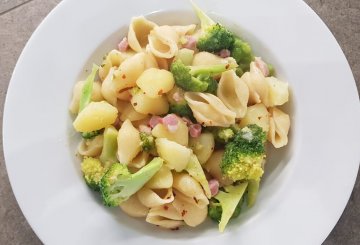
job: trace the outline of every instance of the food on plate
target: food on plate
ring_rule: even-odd
[[[246,209],[255,205],[266,163],[266,145],[270,143],[276,148],[287,146],[290,126],[290,116],[280,107],[289,101],[289,84],[276,78],[274,68],[253,53],[250,44],[219,23],[213,20],[193,3],[195,12],[199,18],[200,25],[192,24],[183,26],[159,25],[141,16],[132,18],[127,36],[119,38],[118,48],[108,52],[100,66],[94,65],[91,73],[86,79],[75,84],[69,110],[75,115],[73,127],[83,137],[77,150],[82,159],[81,168],[85,182],[92,190],[99,192],[105,206],[119,207],[127,214],[134,217],[144,217],[146,222],[165,228],[176,229],[184,225],[194,227],[203,223],[207,216],[218,223],[219,231],[223,232],[230,220],[239,216]]]

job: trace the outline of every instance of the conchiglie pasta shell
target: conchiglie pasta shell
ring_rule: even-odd
[[[90,139],[82,139],[82,140],[78,146],[78,153],[83,156],[95,157],[100,155],[103,147],[103,134],[102,134]]]
[[[137,196],[141,203],[145,206],[150,208],[170,203],[174,200],[174,196],[172,190],[172,188],[162,189],[152,189],[145,187],[144,187],[137,192]]]
[[[194,201],[196,206],[200,207],[204,207],[208,205],[210,203],[209,202],[200,184],[192,177],[189,174],[185,173],[174,173],[173,178],[173,188],[180,192]]]
[[[175,200],[173,201],[173,205],[175,208],[181,215],[183,219],[186,224],[192,227],[194,227],[204,222],[207,216],[208,211],[208,207],[207,206],[199,207],[194,200],[187,196],[183,195],[183,193],[175,190],[174,192],[175,196]]]
[[[148,37],[150,50],[156,56],[162,58],[166,58],[168,59],[173,57],[177,54],[178,48],[177,44],[179,40],[179,36],[177,32],[172,28],[169,26],[166,25],[162,26],[158,26],[153,29]]]
[[[127,166],[130,168],[134,168],[138,170],[139,169],[146,165],[149,161],[149,153],[145,152],[140,152]]]
[[[168,92],[174,87],[175,83],[172,73],[166,70],[158,69],[154,68],[150,68],[150,69],[145,70],[137,80],[136,82],[137,86],[141,88],[146,94],[148,96],[152,98],[157,98]]]
[[[197,121],[202,124],[206,126],[216,126],[227,127],[235,123],[236,114],[227,108],[220,99],[216,96],[212,94],[207,93],[191,92],[185,92],[185,99],[190,107]]]
[[[207,52],[200,52],[195,54],[193,59],[192,64],[194,66],[211,65],[224,64],[236,64],[236,61],[231,57],[225,58],[221,58],[221,57],[211,53]]]
[[[102,64],[99,69],[99,73],[98,71],[99,76],[102,81],[106,78],[109,72],[112,67],[116,68],[119,67],[122,62],[127,58],[128,58],[128,54],[124,53],[114,49],[115,50],[111,50],[106,56]]]
[[[113,75],[115,71],[115,68],[113,67],[109,70],[108,74],[104,80],[101,87],[101,91],[102,95],[106,100],[106,101],[115,106],[117,105],[117,90],[116,85],[113,81]]]
[[[165,138],[171,141],[173,141],[184,146],[188,145],[189,138],[188,133],[188,128],[184,121],[180,119],[179,120],[177,129],[173,132],[169,131],[167,127],[163,124],[158,124],[154,127],[152,131],[152,135],[158,138]]]
[[[184,36],[190,34],[194,32],[196,28],[196,25],[195,24],[191,24],[189,25],[185,25],[181,26],[175,25],[177,26],[171,26],[179,36]]]
[[[249,96],[249,90],[245,82],[240,78],[236,74],[234,70],[228,70],[230,71],[223,72],[220,79],[217,91],[217,95],[224,104],[232,111],[236,113],[236,118],[243,118],[246,113]]]
[[[122,125],[119,131],[117,140],[118,144],[118,150],[117,155],[120,162],[124,164],[129,164],[138,154],[141,150],[141,141],[140,137],[139,132],[136,128],[134,128],[130,121],[131,120],[126,120]]]
[[[244,118],[241,120],[239,125],[241,128],[246,126],[250,124],[255,124],[261,127],[266,132],[270,131],[269,130],[269,113],[265,105],[261,103],[260,103],[248,107],[247,112]]]
[[[204,164],[210,157],[213,151],[214,151],[215,143],[214,137],[212,133],[203,133],[198,137],[194,138],[190,138],[190,142],[189,143],[190,147],[193,151],[200,163],[200,164]]]
[[[139,200],[137,197],[137,195],[132,195],[132,196],[121,204],[120,207],[122,210],[124,212],[130,216],[135,217],[146,217],[149,211],[149,208],[144,206]]]
[[[170,169],[167,166],[163,165],[161,169],[147,182],[145,186],[148,188],[153,189],[164,189],[172,187],[173,183],[173,176]]]
[[[127,103],[124,107],[122,112],[120,116],[120,120],[123,121],[125,121],[127,119],[131,121],[136,121],[141,120],[147,117],[147,115],[143,114],[140,113],[136,111],[132,105],[133,104]]]
[[[290,127],[290,119],[289,115],[277,108],[270,108],[270,128],[268,134],[268,140],[272,143],[275,148],[279,148],[285,146],[288,142],[288,134]]]
[[[156,26],[157,26],[155,23],[150,21],[146,19],[142,16],[138,16],[140,17],[136,17],[132,18],[129,28],[128,37],[128,41],[129,45],[133,50],[137,52],[141,52],[145,48],[148,43],[148,36],[151,30]]]
[[[269,106],[277,106],[285,104],[289,99],[289,92],[288,83],[280,81],[280,80],[274,77],[268,77],[266,78],[265,78],[267,83],[269,84]]]
[[[174,207],[172,204],[166,204],[160,206],[151,208],[146,218],[146,222],[165,228],[172,229],[178,228],[180,226],[184,225],[184,223],[180,214]]]

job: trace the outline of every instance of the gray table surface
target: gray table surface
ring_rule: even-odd
[[[0,0],[0,85],[1,115],[8,85],[12,72],[21,51],[33,32],[43,19],[61,0]],[[358,90],[360,86],[360,0],[305,0],[309,4],[328,26],[338,41],[344,52],[352,69],[357,84]],[[15,244],[41,244],[41,242],[31,228],[22,214],[11,189],[6,171],[3,154],[1,152],[0,165],[0,245]],[[335,244],[348,245],[353,245],[360,244],[360,183],[359,174],[352,194],[343,214],[335,227],[323,244],[330,245]],[[2,129],[2,119],[0,125]],[[0,143],[2,150],[2,140]]]

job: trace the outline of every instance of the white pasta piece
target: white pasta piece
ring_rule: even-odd
[[[148,20],[142,16],[138,16],[140,17],[133,17],[130,24],[128,34],[128,41],[129,45],[134,51],[138,52],[142,52],[143,48],[144,50],[148,43],[148,36],[150,32],[153,28],[157,26],[155,23]]]
[[[150,50],[156,56],[161,58],[165,58],[169,59],[173,57],[177,54],[178,50],[178,46],[179,36],[177,32],[172,28],[169,26],[166,25],[162,26],[158,26],[153,29],[150,33],[148,37]]]
[[[207,93],[191,92],[186,92],[184,97],[191,109],[197,121],[205,126],[216,126],[227,127],[235,123],[236,114],[227,108],[220,99],[216,96],[212,94]]]
[[[131,101],[131,103],[136,111],[142,114],[161,115],[162,115],[168,112],[169,108],[169,104],[165,96],[163,95],[160,97],[156,98],[152,98],[148,96],[142,91],[140,89],[133,93],[133,95]]]
[[[241,76],[241,78],[247,85],[249,89],[249,104],[252,105],[258,103],[263,103],[267,108],[269,105],[269,85],[266,81],[264,76],[261,70],[256,66],[255,62],[251,62],[250,67],[250,71],[245,73]]]
[[[192,151],[186,147],[177,143],[164,138],[157,138],[155,141],[157,151],[160,157],[164,159],[165,163],[165,165],[171,169],[175,169],[178,173],[179,172],[185,169],[190,159],[190,157],[192,153]]]
[[[76,131],[81,132],[89,132],[101,129],[106,127],[114,123],[118,115],[118,111],[117,108],[111,105],[105,101],[99,102],[90,102],[77,116],[73,124]]]
[[[132,196],[121,204],[120,207],[122,210],[123,211],[130,216],[135,217],[146,217],[149,211],[149,208],[145,206],[141,203],[137,197],[137,195],[132,195]]]
[[[142,74],[145,69],[145,53],[137,53],[137,54],[129,58],[122,62],[120,66],[114,73],[112,79],[115,84],[116,92],[119,92],[124,89],[133,87],[136,85],[136,81],[141,74]]]
[[[227,64],[236,64],[236,61],[231,57],[226,58],[222,58],[214,54],[207,52],[200,52],[195,54],[193,59],[192,64],[194,66],[208,65]]]
[[[174,87],[175,83],[174,78],[171,72],[164,70],[154,68],[150,68],[150,69],[145,70],[137,80],[136,82],[137,86],[145,92],[147,96],[148,96],[152,98],[157,98],[168,92]]]
[[[80,81],[76,83],[73,89],[73,91],[72,100],[70,104],[69,109],[72,114],[77,114],[79,111],[79,105],[83,87],[85,82],[86,81]],[[98,81],[97,81],[93,83],[93,88],[91,97],[91,101],[99,101],[103,100],[103,97],[101,93],[101,83]]]
[[[217,95],[225,105],[232,111],[236,113],[236,118],[243,118],[246,113],[249,96],[249,90],[245,82],[240,78],[236,74],[234,70],[230,70],[222,73],[221,78],[219,82],[217,91]]]
[[[133,159],[132,160],[127,166],[131,168],[139,169],[146,165],[149,161],[149,153],[148,153],[144,151],[142,152],[141,152]]]
[[[120,66],[120,65],[125,59],[129,57],[129,54],[122,52],[119,51],[114,49],[115,50],[111,50],[106,56],[104,60],[99,69],[99,73],[98,71],[99,76],[102,81],[106,78],[109,72],[112,67],[116,68]]]
[[[289,92],[288,83],[281,81],[278,79],[274,77],[266,77],[265,79],[266,81],[269,85],[269,106],[277,106],[285,104],[289,99]]]
[[[172,187],[173,183],[173,176],[170,169],[167,166],[163,165],[161,169],[147,182],[145,186],[151,189],[163,189]]]
[[[179,227],[180,226],[184,225],[183,218],[182,218],[180,213],[176,210],[172,204],[166,204],[160,206],[151,208],[146,218],[146,222],[165,228],[171,229],[175,229]]]
[[[141,141],[140,137],[139,132],[136,128],[134,128],[130,120],[126,119],[119,130],[118,137],[117,136],[118,148],[117,155],[120,162],[127,165],[128,164],[136,157],[141,150]]]
[[[190,138],[189,146],[193,151],[200,163],[200,164],[204,164],[210,157],[214,150],[215,144],[214,137],[212,133],[203,133],[198,137],[194,138]]]
[[[196,25],[195,24],[191,24],[189,25],[185,25],[181,26],[175,25],[177,26],[171,26],[179,36],[184,36],[190,34],[191,34],[195,31],[196,27]]]
[[[145,70],[152,68],[159,68],[157,61],[155,57],[150,51],[146,51],[145,54]]]
[[[175,196],[175,200],[173,201],[173,205],[175,208],[181,215],[183,219],[186,224],[192,227],[194,227],[204,222],[207,216],[208,211],[208,207],[206,206],[200,207],[196,205],[196,201],[190,197],[186,196],[181,192],[175,190],[174,192]]]
[[[290,127],[290,116],[279,109],[274,107],[275,108],[270,108],[270,128],[268,134],[268,140],[272,143],[275,148],[279,148],[284,146],[287,145],[288,141],[288,134]]]
[[[103,134],[102,134],[90,139],[82,139],[82,140],[78,146],[78,148],[77,150],[80,155],[84,156],[95,157],[100,155],[103,147]]]
[[[152,131],[152,135],[158,138],[165,138],[171,141],[175,142],[184,146],[188,146],[189,137],[188,128],[186,124],[183,120],[179,119],[178,122],[177,128],[174,132],[169,131],[167,127],[163,124],[158,124],[154,127]]]
[[[118,92],[117,94],[117,98],[118,100],[127,101],[129,102],[130,101],[132,96],[131,93],[131,88],[127,89],[124,89]]]
[[[209,174],[214,178],[218,180],[221,186],[224,186],[232,184],[233,182],[229,179],[223,176],[220,167],[220,163],[221,163],[224,152],[224,150],[218,150],[214,152],[213,153],[205,164],[204,167]]]
[[[260,104],[256,104],[248,107],[247,112],[244,118],[241,120],[239,125],[241,128],[246,126],[250,124],[255,124],[261,127],[266,132],[270,131],[269,130],[269,113],[265,105],[261,103]]]
[[[174,196],[172,190],[172,188],[162,189],[152,189],[145,187],[144,187],[137,192],[137,196],[141,203],[145,206],[150,208],[170,203],[174,200]]]
[[[133,104],[127,103],[124,107],[122,112],[120,116],[120,120],[123,121],[125,121],[127,119],[131,121],[136,121],[141,120],[147,117],[147,115],[143,114],[140,113],[136,111],[132,105]]]
[[[106,100],[106,101],[115,106],[117,105],[117,90],[116,85],[113,81],[113,77],[115,70],[115,68],[113,67],[109,70],[108,74],[105,79],[104,79],[101,87],[101,91],[102,95]]]
[[[193,204],[199,207],[206,207],[209,203],[209,201],[204,192],[204,191],[199,183],[192,177],[189,174],[185,173],[174,173],[173,178],[173,188],[190,198],[196,203]]]

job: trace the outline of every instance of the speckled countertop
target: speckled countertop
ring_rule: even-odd
[[[21,51],[33,32],[42,20],[61,0],[0,0],[0,86],[1,116],[3,111],[3,106],[9,81],[13,70]],[[305,0],[315,11],[328,26],[336,38],[344,52],[352,69],[357,84],[358,90],[360,86],[360,0]],[[1,154],[0,163],[0,245],[17,244],[26,244],[31,245],[42,244],[30,227],[21,212],[15,199],[11,189],[6,171],[3,154]],[[360,182],[358,173],[357,181],[350,199],[343,214],[335,227],[323,244],[330,245],[355,245],[360,244]]]

